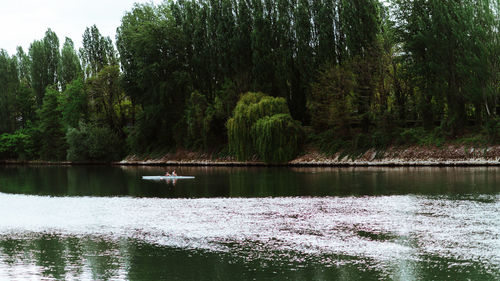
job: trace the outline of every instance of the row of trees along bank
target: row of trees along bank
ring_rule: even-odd
[[[137,4],[122,18],[114,45],[110,38],[102,36],[95,25],[84,30],[82,47],[77,51],[71,39],[66,38],[61,48],[57,34],[49,29],[42,39],[33,41],[26,53],[20,46],[15,55],[0,51],[0,158],[87,161],[117,160],[128,154],[163,152],[180,148],[229,154],[240,160],[256,158],[269,162],[283,162],[295,157],[305,143],[331,153],[340,149],[353,150],[399,144],[437,144],[452,139],[465,138],[474,142],[494,143],[500,140],[500,35],[500,0],[396,0],[380,2],[375,0],[181,0],[167,1],[160,5]]]

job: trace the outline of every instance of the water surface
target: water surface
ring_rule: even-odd
[[[196,176],[194,180],[162,181],[143,181],[141,175],[162,175],[167,168],[151,167],[45,167],[4,166],[0,170],[0,279],[17,279],[204,280],[473,280],[500,280],[500,168],[210,168],[176,167],[177,174]]]

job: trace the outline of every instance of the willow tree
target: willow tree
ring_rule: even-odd
[[[297,155],[301,143],[301,139],[303,132],[300,122],[295,120],[288,114],[283,113],[281,114],[275,114],[271,116],[266,116],[257,120],[257,121],[252,127],[251,135],[253,140],[253,143],[259,158],[268,163],[277,163],[289,161]]]
[[[256,154],[263,160],[267,162],[281,162],[288,161],[296,155],[298,147],[300,143],[300,137],[302,129],[300,123],[292,119],[285,98],[271,97],[261,93],[256,93],[250,92],[243,95],[235,108],[233,117],[228,120],[226,125],[227,127],[230,152],[239,160],[247,160]]]

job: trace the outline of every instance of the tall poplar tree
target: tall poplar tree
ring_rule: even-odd
[[[60,81],[63,92],[66,88],[66,85],[75,79],[79,78],[82,71],[79,58],[75,50],[73,41],[69,38],[66,38],[61,51],[61,62],[59,72]]]
[[[117,63],[116,53],[110,38],[102,36],[96,25],[89,27],[87,27],[83,35],[82,42],[83,46],[80,50],[80,58],[82,62],[82,67],[87,78],[95,75],[107,65],[112,65]]]
[[[5,133],[12,133],[16,128],[16,111],[15,104],[16,94],[19,84],[17,64],[15,57],[10,57],[5,50],[1,49],[0,52],[0,134]]]
[[[376,88],[375,81],[377,73],[377,61],[381,55],[377,38],[380,33],[380,12],[379,14],[380,3],[375,0],[342,0],[342,4],[340,14],[342,25],[342,29],[345,35],[346,41],[346,50],[354,72],[357,77],[355,92],[356,97],[357,113],[360,119],[362,129],[367,132],[371,123],[370,108]]]
[[[29,51],[29,55],[31,59],[30,71],[31,73],[31,83],[34,90],[38,106],[42,105],[44,94],[45,96],[45,90],[48,85],[53,85],[58,82],[57,71],[60,59],[59,48],[59,43],[57,35],[50,29],[45,32],[45,37],[41,40],[35,40],[30,46]]]

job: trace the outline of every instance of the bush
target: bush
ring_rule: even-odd
[[[398,143],[399,144],[417,144],[422,138],[424,134],[425,136],[425,131],[423,127],[420,127],[416,128],[411,128],[405,129],[399,134]]]
[[[487,121],[484,126],[484,130],[490,142],[492,142],[497,143],[500,139],[500,118],[499,120],[498,116]]]
[[[162,112],[163,108],[159,105],[152,105],[142,108],[137,114],[137,118],[134,125],[126,128],[127,137],[126,142],[129,151],[135,153],[148,153],[155,151],[159,148],[171,147],[173,143],[173,137],[181,139],[185,138],[185,120],[170,120],[173,122],[169,122]],[[178,128],[181,122],[184,128]],[[175,131],[175,136],[171,133]]]
[[[436,146],[440,147],[446,142],[446,138],[442,131],[441,127],[438,127],[431,131],[427,131],[422,127],[417,127],[415,128],[404,129],[399,135],[397,143],[400,144],[416,144],[426,146]]]
[[[105,161],[107,162],[120,160],[124,153],[124,148],[123,150],[124,143],[112,130],[107,127],[101,127],[80,123],[79,129],[73,128],[69,129],[66,136],[68,145],[67,157],[69,161],[79,162],[88,161]]]
[[[124,143],[119,138],[110,128],[106,127],[102,127],[92,126],[90,132],[88,141],[89,147],[89,152],[90,160],[97,161],[116,161],[122,159],[124,148],[123,150]]]
[[[338,152],[343,149],[345,149],[351,145],[341,137],[338,136],[333,129],[329,130],[323,132],[319,134],[314,134],[310,136],[310,141],[315,145],[324,153],[332,155]]]
[[[19,130],[12,134],[3,133],[5,134],[0,135],[0,159],[20,159],[22,160],[34,158],[33,140],[31,136],[25,130]]]
[[[371,134],[371,138],[372,142],[371,145],[372,147],[377,149],[381,149],[385,148],[390,145],[392,141],[392,137],[390,133],[384,131],[376,130]]]
[[[66,135],[67,145],[68,143],[67,159],[70,161],[77,162],[88,161],[90,158],[88,146],[88,130],[86,125],[80,122],[80,129],[73,128],[69,128]]]

